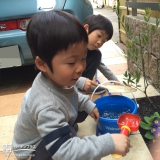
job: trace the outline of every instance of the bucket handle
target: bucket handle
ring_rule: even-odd
[[[94,90],[91,96],[91,101],[96,90],[100,87],[105,83],[109,82],[114,83],[118,83],[126,87],[126,89],[128,89],[128,90],[132,95],[136,103],[137,109],[139,106],[137,102],[135,97],[131,91],[122,83],[118,81],[109,80],[104,82],[103,82],[99,84],[98,85]],[[108,92],[109,94],[109,91]]]

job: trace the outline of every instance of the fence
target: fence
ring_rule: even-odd
[[[159,11],[158,13],[159,0],[116,0],[120,2],[120,9],[122,13],[122,15],[131,15],[136,16],[138,14],[144,15],[145,14],[144,9],[144,8],[148,7],[152,9],[152,12],[151,17],[158,18],[160,18]],[[126,35],[124,30],[121,24],[119,22],[119,33],[120,37],[119,37],[121,42],[126,43]]]
[[[153,0],[150,2],[151,1],[147,2],[134,0],[128,1],[130,0],[126,0],[127,12],[129,13],[128,7],[129,9],[129,7],[132,8],[132,16],[137,16],[137,9],[144,9],[148,7],[152,9],[150,10],[157,11],[159,10],[159,2],[154,2]]]

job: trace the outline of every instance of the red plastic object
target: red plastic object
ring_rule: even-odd
[[[139,129],[140,121],[141,121],[140,117],[134,114],[128,113],[124,113],[126,114],[123,114],[119,117],[117,122],[119,127],[121,130],[121,132],[119,133],[126,135],[127,137],[130,133],[131,132],[135,132]]]
[[[128,113],[124,113],[126,114],[123,114],[119,117],[117,122],[119,127],[121,130],[120,134],[123,134],[127,136],[131,133],[129,132],[135,132],[139,129],[140,121],[141,121],[140,117],[134,114]],[[115,154],[111,154],[112,156],[113,157],[117,159],[118,159],[122,157],[122,155]]]

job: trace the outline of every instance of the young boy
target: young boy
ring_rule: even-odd
[[[62,11],[50,11],[38,13],[33,16],[29,23],[27,30],[27,40],[35,61],[36,67],[41,71],[37,76],[34,81],[31,88],[26,93],[22,103],[22,107],[15,125],[13,142],[12,142],[14,153],[18,159],[45,160],[52,160],[50,159],[59,160],[98,160],[111,153],[116,153],[124,156],[129,150],[129,138],[121,134],[106,134],[99,136],[87,136],[81,139],[77,137],[73,126],[75,122],[82,121],[78,114],[78,111],[85,111],[98,122],[99,116],[98,111],[94,103],[90,101],[88,96],[79,93],[74,85],[82,74],[86,65],[86,54],[88,38],[85,30],[83,26],[73,15]]]
[[[118,81],[117,77],[113,74],[111,70],[109,70],[106,66],[101,60],[102,55],[99,49],[103,44],[112,38],[113,34],[113,28],[112,24],[109,19],[101,15],[91,15],[87,17],[84,23],[84,28],[86,29],[88,36],[88,43],[87,47],[88,51],[87,50],[86,64],[86,68],[82,74],[82,76],[78,81],[76,84],[80,91],[85,91],[88,93],[92,93],[95,87],[93,87],[94,84],[94,86],[98,85],[94,82],[92,80],[95,75],[97,69],[109,80]],[[95,94],[100,94],[104,92],[105,92],[105,90],[101,88],[100,88],[96,90]]]

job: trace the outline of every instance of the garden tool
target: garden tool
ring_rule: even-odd
[[[117,123],[119,128],[121,129],[120,134],[125,134],[123,135],[128,136],[131,132],[135,132],[139,129],[140,121],[141,121],[140,117],[134,114],[128,113],[124,113],[126,114],[122,114],[118,119]],[[117,159],[122,157],[122,155],[115,154],[111,154],[113,158],[116,158]]]

